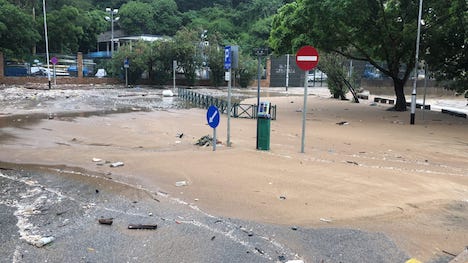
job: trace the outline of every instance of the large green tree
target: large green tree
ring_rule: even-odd
[[[415,45],[418,16],[418,1],[402,0],[298,0],[281,8],[273,23],[273,28],[270,38],[270,44],[277,53],[295,52],[300,45],[311,44],[324,51],[337,53],[351,59],[367,61],[393,80],[396,99],[395,109],[399,111],[406,111],[406,101],[404,91],[404,86],[410,76],[415,64]],[[426,0],[424,10],[425,18],[429,13],[430,7],[438,0]],[[437,43],[443,45],[448,43]]]
[[[146,2],[136,1],[131,1],[125,4],[120,8],[119,15],[120,19],[119,24],[124,31],[129,34],[133,34],[137,35],[142,34],[173,35],[177,32],[182,22],[182,17],[174,0],[154,0]]]
[[[22,57],[30,53],[36,41],[40,40],[40,36],[35,26],[35,22],[30,14],[26,14],[16,6],[4,0],[0,0],[0,50],[8,56]]]
[[[422,33],[423,52],[422,57],[429,66],[429,71],[433,72],[438,80],[442,80],[450,88],[455,89],[461,92],[468,90],[468,54],[467,50],[468,46],[468,5],[466,0],[453,0],[451,1],[436,1],[432,3],[425,18]]]

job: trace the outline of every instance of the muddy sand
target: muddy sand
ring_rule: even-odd
[[[376,105],[366,101],[359,104],[310,95],[308,101],[305,153],[301,153],[302,104],[303,96],[268,97],[278,107],[277,120],[271,121],[271,150],[267,151],[256,151],[256,121],[251,119],[231,119],[231,147],[226,147],[227,117],[223,114],[217,131],[218,140],[222,142],[215,151],[210,147],[200,147],[193,144],[200,138],[213,132],[207,124],[205,109],[169,109],[148,112],[138,111],[100,116],[47,119],[33,123],[1,128],[0,160],[4,162],[55,166],[65,165],[70,169],[83,169],[151,190],[163,191],[213,214],[229,217],[282,225],[312,227],[316,228],[345,227],[385,233],[410,256],[425,262],[446,254],[459,254],[468,243],[468,120],[436,112],[424,112],[424,121],[420,110],[416,115],[416,125],[409,125],[409,112],[387,111],[388,105]],[[112,168],[109,163],[124,162],[123,166]],[[175,182],[186,181],[187,185],[178,187]],[[246,103],[255,103],[256,99],[248,99]],[[104,161],[95,162],[93,157]]]

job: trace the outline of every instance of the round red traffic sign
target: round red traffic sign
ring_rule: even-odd
[[[296,63],[301,70],[307,71],[312,69],[316,67],[318,63],[319,59],[319,55],[317,51],[314,47],[310,46],[302,46],[304,47],[300,48],[296,55]]]

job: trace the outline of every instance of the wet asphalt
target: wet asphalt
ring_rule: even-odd
[[[195,206],[174,198],[162,192],[152,192],[120,183],[107,178],[83,173],[69,173],[59,169],[26,169],[13,165],[3,164],[0,170],[0,223],[1,231],[0,262],[253,262],[286,262],[299,259],[305,262],[404,262],[408,257],[390,240],[383,234],[366,232],[357,230],[328,228],[310,229],[293,226],[277,226],[214,216],[200,210]],[[128,229],[129,224],[157,225],[157,229]],[[38,248],[37,240],[42,237],[53,237],[55,241]],[[105,225],[98,222],[99,218],[113,218],[113,225]]]

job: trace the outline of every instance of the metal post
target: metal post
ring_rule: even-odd
[[[125,67],[125,78],[126,82],[125,87],[128,88],[128,67]]]
[[[212,141],[213,145],[213,151],[216,151],[216,145],[217,141],[216,134],[216,128],[213,128],[213,143]]]
[[[230,126],[231,108],[231,88],[232,80],[231,82],[232,76],[232,70],[233,69],[229,68],[229,72],[228,89],[228,96],[227,115],[227,146],[230,147],[231,147],[230,136]]]
[[[427,87],[427,76],[428,72],[427,68],[428,66],[425,62],[424,65],[424,88],[423,105],[423,115],[422,113],[423,120],[425,120],[425,116],[424,116],[426,108],[426,103]]]
[[[173,60],[173,90],[175,93],[176,85],[176,75],[177,61],[175,60]]]
[[[51,89],[51,82],[50,65],[49,51],[48,42],[48,35],[47,28],[46,9],[46,4],[45,0],[43,0],[43,7],[44,25],[45,36],[46,52],[47,67],[48,77],[48,88]]]
[[[417,31],[416,50],[415,60],[414,77],[412,94],[411,103],[411,107],[410,124],[414,126],[415,120],[416,99],[416,90],[418,75],[419,54],[420,38],[421,24],[422,10],[423,0],[420,0],[419,6],[418,25]]]
[[[111,57],[113,57],[114,49],[114,23],[113,10],[111,10],[111,38]]]
[[[286,91],[288,91],[289,81],[289,74],[290,60],[290,56],[291,55],[287,54],[287,59],[286,74]]]
[[[257,82],[257,103],[256,122],[256,148],[258,151],[259,147],[259,141],[258,143],[259,137],[259,118],[258,114],[260,107],[260,88],[261,74],[260,70],[261,58],[260,54],[257,54],[258,60],[258,64],[257,71],[258,75]]]
[[[309,71],[305,71],[304,91],[304,100],[303,111],[302,126],[302,130],[301,149],[301,153],[304,153],[305,135],[306,122],[307,104],[307,100],[308,90],[307,92],[308,84],[308,77]]]

